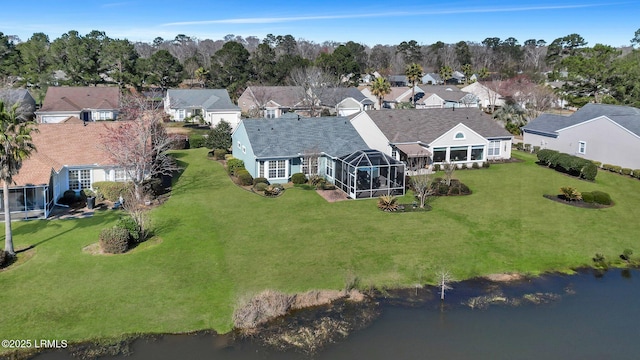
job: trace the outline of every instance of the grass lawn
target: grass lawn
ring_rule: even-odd
[[[175,332],[209,329],[225,332],[231,329],[231,315],[236,302],[268,287],[290,293],[323,288],[342,289],[348,276],[358,276],[360,286],[400,286],[433,281],[438,270],[447,269],[458,280],[491,273],[512,272],[535,274],[546,271],[563,271],[590,264],[595,253],[603,253],[607,259],[616,259],[626,247],[639,254],[636,207],[640,204],[640,181],[601,171],[595,183],[581,181],[534,164],[533,155],[516,153],[524,162],[493,165],[488,169],[459,171],[453,174],[472,189],[472,196],[436,198],[431,212],[387,213],[376,210],[376,199],[328,203],[313,191],[291,188],[278,198],[264,198],[238,188],[230,181],[221,165],[206,158],[206,148],[175,152],[185,170],[175,185],[171,199],[151,213],[160,242],[142,246],[125,255],[100,256],[83,253],[82,248],[97,241],[100,230],[115,223],[118,212],[105,210],[88,219],[14,222],[14,240],[18,249],[35,244],[35,248],[19,256],[30,258],[0,273],[0,302],[5,306],[0,315],[0,334],[11,339],[65,339],[71,341],[119,336],[123,334]],[[580,191],[602,190],[609,193],[617,205],[604,209],[580,209],[544,199],[542,194],[558,194],[560,186],[574,186]]]

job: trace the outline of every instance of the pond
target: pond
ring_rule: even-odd
[[[443,307],[438,299],[435,289],[418,290],[429,295],[409,301],[380,298],[378,307],[380,316],[363,330],[353,332],[344,339],[326,346],[312,356],[292,350],[280,351],[260,344],[252,339],[232,340],[228,337],[208,334],[163,336],[154,340],[137,340],[131,345],[132,355],[100,358],[137,360],[148,359],[274,359],[413,359],[417,358],[454,359],[637,359],[640,351],[640,270],[610,270],[602,275],[586,270],[574,276],[550,275],[506,285],[498,285],[484,281],[471,281],[454,284],[454,288],[448,292]],[[34,359],[43,360],[76,359],[66,352],[59,351],[37,355]],[[494,294],[488,303],[473,302],[479,295]],[[470,308],[469,303],[477,304],[476,308]],[[531,294],[539,295],[534,302]]]

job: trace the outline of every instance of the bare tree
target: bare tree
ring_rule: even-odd
[[[415,195],[418,199],[420,208],[424,208],[427,202],[429,197],[433,195],[435,191],[432,186],[433,181],[431,177],[427,162],[427,157],[424,156],[409,158],[408,161],[411,165],[411,167],[415,169],[410,177],[410,185]]]
[[[302,163],[301,172],[305,174],[309,180],[311,176],[319,174],[319,157],[321,156],[321,152],[317,146],[314,146],[304,151],[301,157]]]
[[[102,147],[109,155],[114,164],[123,169],[132,183],[134,188],[133,197],[139,202],[142,198],[142,185],[145,180],[154,176],[169,175],[178,169],[175,160],[166,153],[172,148],[172,139],[167,133],[162,123],[162,112],[157,110],[141,110],[136,118],[130,121],[122,122],[116,126],[108,126],[106,134],[102,141]]]
[[[456,164],[452,162],[448,161],[443,164],[442,163],[442,168],[445,174],[445,177],[447,186],[451,186],[451,182],[454,173],[457,168],[457,164]]]
[[[290,75],[290,81],[292,85],[301,87],[301,96],[304,106],[308,109],[310,117],[315,117],[320,115],[321,105],[319,99],[324,97],[330,90],[332,88],[338,87],[340,81],[334,76],[317,67],[307,67],[305,68],[297,68],[292,71]]]
[[[440,289],[440,297],[441,301],[444,301],[445,297],[445,292],[446,290],[450,290],[453,288],[449,285],[452,281],[453,283],[453,278],[449,272],[445,270],[441,270],[437,275],[438,281],[438,285]]]

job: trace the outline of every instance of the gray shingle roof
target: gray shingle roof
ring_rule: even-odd
[[[174,109],[185,108],[199,108],[201,107],[209,111],[220,110],[235,110],[240,111],[239,107],[233,104],[226,89],[169,89],[166,95],[170,97],[170,107]]]
[[[347,118],[342,117],[308,118],[248,119],[242,121],[255,155],[259,158],[282,157],[294,157],[311,150],[323,152],[328,155],[337,157],[349,154],[358,150],[369,149],[366,144]]]
[[[292,108],[300,105],[303,100],[304,88],[300,86],[250,86],[248,88],[259,103],[266,103],[269,101],[273,101],[283,107],[288,107]]]
[[[605,116],[616,123],[637,135],[640,136],[640,109],[628,106],[600,104],[587,104],[569,116],[565,116],[548,114],[543,114],[533,120],[523,127],[523,130],[543,133],[552,135],[556,135],[558,130],[584,122],[601,116]]]
[[[485,138],[511,137],[513,136],[488,115],[475,108],[459,108],[455,109],[432,109],[382,110],[366,112],[391,143],[419,142],[430,143],[460,123],[470,128]]]
[[[326,88],[319,92],[318,97],[320,100],[322,105],[330,106],[334,106],[343,100],[349,97],[354,99],[362,104],[373,104],[373,101],[366,97],[361,91],[354,87],[349,87],[347,88]]]

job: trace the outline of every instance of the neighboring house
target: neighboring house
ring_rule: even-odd
[[[627,106],[596,104],[587,104],[574,113],[568,116],[549,114],[543,114],[531,121],[522,128],[524,143],[543,148],[551,149],[603,163],[634,169],[640,169],[640,115],[640,109]]]
[[[169,89],[164,100],[164,110],[170,116],[173,121],[187,121],[187,120],[201,117],[203,122],[208,124],[213,127],[223,120],[230,124],[232,128],[236,127],[240,121],[241,109],[232,102],[226,89]]]
[[[417,171],[416,164],[435,164],[447,162],[470,165],[477,162],[479,166],[489,160],[509,159],[511,155],[511,144],[514,137],[481,110],[472,108],[448,109],[369,111],[352,116],[351,123],[370,148],[378,150],[406,163],[412,171]]]
[[[238,100],[238,104],[242,112],[247,116],[254,118],[278,118],[289,112],[308,112],[308,107],[304,102],[305,92],[303,87],[299,86],[248,86]]]
[[[46,94],[41,108],[35,112],[38,123],[59,123],[71,117],[75,117],[85,121],[116,120],[120,109],[120,89],[116,87],[49,87]]]
[[[374,107],[374,101],[364,95],[361,91],[354,87],[350,87],[346,88],[324,88],[317,96],[322,107],[329,110],[330,115],[348,116],[361,111],[372,110]]]
[[[404,87],[409,86],[409,84],[407,76],[403,75],[392,75],[388,77],[388,80],[392,87]]]
[[[118,126],[118,122],[107,122],[99,124],[89,122],[85,122],[75,119],[67,122],[54,124],[40,124],[37,131],[33,135],[33,141],[38,151],[32,153],[31,157],[25,160],[18,174],[13,178],[14,183],[10,184],[9,197],[11,213],[13,219],[44,218],[48,217],[57,200],[61,198],[66,190],[79,191],[92,188],[93,183],[99,181],[126,181],[125,171],[116,167],[110,159],[109,155],[100,147],[100,140],[110,126]],[[0,212],[4,212],[4,205],[0,204]]]
[[[435,73],[427,73],[421,78],[421,82],[422,84],[433,85],[440,85],[444,83],[439,74]]]
[[[416,108],[419,109],[442,108],[454,108],[469,107],[478,108],[480,104],[480,101],[476,95],[463,91],[454,86],[422,85],[416,86],[425,94],[420,96],[416,95]]]
[[[11,108],[14,104],[18,104],[18,113],[25,117],[26,119],[31,120],[35,119],[36,102],[28,90],[24,89],[0,89],[0,98],[4,103],[6,109]]]
[[[495,110],[495,108],[504,106],[506,102],[503,96],[484,85],[479,82],[475,82],[463,88],[462,87],[461,91],[473,94],[479,99],[480,106],[484,109]]]
[[[411,92],[411,87],[390,87],[390,93],[385,96],[382,103],[382,108],[389,109],[395,108],[398,103],[409,103],[411,100],[412,90]],[[374,102],[374,108],[378,110],[380,109],[377,97],[371,93],[371,87],[365,87],[360,90],[364,96]],[[417,99],[420,95],[419,94],[423,91],[416,85],[415,90]]]
[[[373,197],[385,194],[404,195],[404,165],[381,152],[370,150],[347,118],[342,117],[308,118],[287,116],[279,119],[244,119],[232,134],[233,157],[243,160],[245,167],[253,177],[264,177],[271,183],[287,183],[293,173],[303,173],[308,176],[319,175],[323,177],[329,182],[335,184],[353,198]]]

